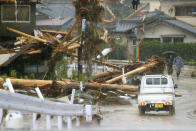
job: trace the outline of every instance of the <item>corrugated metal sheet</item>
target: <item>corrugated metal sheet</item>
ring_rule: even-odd
[[[196,28],[193,27],[178,20],[163,20],[167,23],[170,24],[185,30],[190,32],[194,34],[196,34]]]
[[[9,61],[9,59],[15,55],[17,54],[15,53],[11,53],[13,54],[0,54],[0,66],[1,66],[8,61]]]

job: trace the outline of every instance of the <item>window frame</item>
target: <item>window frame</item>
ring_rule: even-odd
[[[4,23],[30,23],[31,19],[31,6],[29,5],[16,5],[18,6],[14,5],[2,4],[1,7],[1,22]],[[29,16],[28,21],[18,21],[17,18],[18,15],[16,15],[15,21],[13,20],[14,21],[10,20],[11,21],[7,20],[3,20],[3,11],[4,13],[3,8],[5,6],[15,6],[15,11],[17,6],[18,8],[19,6],[22,7],[23,6],[28,7],[29,12]]]
[[[182,6],[175,6],[175,16],[178,16],[176,17],[181,16],[193,16],[193,12],[196,12],[196,5],[186,5]],[[176,12],[180,10],[182,12],[178,13],[180,12]],[[190,11],[191,10],[193,11]]]
[[[168,83],[168,79],[166,78],[161,78],[157,77],[159,78],[146,78],[146,80],[145,84],[149,86],[149,85],[153,86],[162,85],[167,85]],[[148,80],[151,80],[151,82],[149,81],[148,83]],[[159,81],[156,80],[160,79],[159,80]],[[167,81],[162,81],[165,80]],[[158,82],[160,83],[157,83]],[[164,82],[165,82],[165,83],[164,84]]]

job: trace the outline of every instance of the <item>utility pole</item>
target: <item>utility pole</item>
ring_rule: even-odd
[[[81,39],[81,45],[78,49],[78,78],[80,73],[81,75],[83,73],[82,58],[82,49],[84,40],[86,36],[86,22],[87,24],[86,19],[87,18],[83,17],[81,23],[82,36]]]

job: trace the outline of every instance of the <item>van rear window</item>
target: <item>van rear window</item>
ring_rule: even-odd
[[[164,85],[168,84],[168,82],[167,78],[147,78],[146,80],[146,84],[149,85]]]

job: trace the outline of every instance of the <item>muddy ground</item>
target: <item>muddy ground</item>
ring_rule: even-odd
[[[99,126],[83,126],[78,128],[74,127],[73,126],[73,130],[85,130],[83,131],[90,130],[88,131],[95,130],[147,130],[151,130],[151,129],[155,130],[159,129],[164,130],[196,130],[196,78],[190,78],[188,74],[182,73],[182,74],[179,80],[177,80],[175,74],[173,75],[174,80],[178,85],[178,89],[175,90],[183,96],[181,97],[176,97],[176,113],[174,116],[170,116],[169,117],[168,112],[150,112],[143,116],[139,116],[138,108],[137,99],[131,99],[129,100],[131,104],[125,105],[121,105],[103,106],[102,105],[101,110],[103,114],[103,118],[101,121]],[[26,114],[24,118],[25,120],[25,130],[33,130],[32,127],[32,117],[33,116],[28,113],[23,113]],[[45,125],[45,117],[44,117],[38,122],[39,124],[39,130],[46,130]],[[52,130],[57,130],[57,118],[54,117],[52,120]],[[6,130],[5,129],[2,125],[1,128],[2,130]],[[67,130],[66,126],[63,130]]]
[[[168,112],[150,112],[148,113],[144,116],[140,116],[138,112],[137,103],[137,99],[133,100],[132,98],[131,103],[131,105],[121,106],[112,106],[102,107],[103,112],[104,116],[102,121],[101,122],[101,128],[112,129],[110,128],[117,129],[166,129],[171,130],[175,129],[180,130],[196,130],[196,79],[188,78],[182,78],[182,77],[177,81],[175,77],[174,78],[175,82],[177,83],[179,88],[175,90],[183,96],[181,97],[176,97],[176,113],[174,116],[170,116],[169,117]]]

